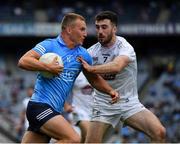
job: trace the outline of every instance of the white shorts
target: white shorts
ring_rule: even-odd
[[[145,105],[142,105],[137,97],[133,97],[129,98],[119,100],[117,103],[111,105],[111,104],[107,102],[108,103],[102,102],[104,103],[99,102],[101,101],[95,100],[95,105],[94,103],[92,117],[91,121],[97,121],[106,123],[110,124],[115,128],[116,126],[120,121],[123,122],[128,118],[141,111],[147,109],[143,106]]]
[[[90,121],[92,116],[92,109],[83,109],[80,107],[75,107],[74,111],[72,113],[72,121],[73,125],[77,125],[79,123],[77,122],[84,121]]]

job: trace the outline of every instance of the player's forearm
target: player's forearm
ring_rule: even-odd
[[[102,74],[107,73],[105,74],[112,73],[118,73],[121,69],[120,67],[119,69],[119,64],[115,62],[109,62],[109,63],[101,65],[91,66],[90,71],[90,72],[98,74]]]
[[[18,66],[21,68],[32,71],[40,71],[47,70],[48,66],[47,68],[47,64],[40,62],[36,59],[32,57],[24,57],[26,58],[21,58],[18,63]]]
[[[96,78],[97,79],[92,82],[91,83],[92,86],[99,91],[104,92],[102,93],[110,94],[111,91],[113,91],[113,89],[101,76],[97,76]]]

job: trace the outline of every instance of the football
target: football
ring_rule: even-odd
[[[51,63],[55,57],[57,57],[57,61],[59,65],[63,65],[63,63],[62,59],[58,54],[54,53],[46,53],[40,57],[39,61],[43,62],[47,64]],[[43,77],[48,78],[52,78],[54,75],[52,73],[44,71],[41,71],[40,73]]]

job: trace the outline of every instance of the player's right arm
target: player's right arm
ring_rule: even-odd
[[[46,64],[42,62],[39,61],[39,59],[41,55],[37,52],[33,50],[30,50],[24,54],[20,59],[18,63],[18,67],[22,68],[26,70],[35,71],[47,71],[54,74],[54,75],[58,75],[63,69],[63,67],[62,67],[58,65],[57,66],[56,60],[57,62],[56,58],[54,59],[52,63],[48,64]]]
[[[89,72],[99,74],[105,74],[118,73],[124,69],[130,62],[129,58],[126,56],[116,56],[118,57],[114,58],[114,60],[110,62],[104,64],[91,66],[92,65],[90,65],[84,60],[80,57],[79,59],[83,65],[84,68]]]

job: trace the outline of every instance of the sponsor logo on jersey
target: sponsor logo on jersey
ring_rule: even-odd
[[[101,74],[102,77],[106,80],[114,80],[116,78],[116,74]]]
[[[79,73],[79,69],[67,68],[69,69],[64,69],[63,71],[58,78],[61,79],[61,78],[65,81],[74,81],[77,76]]]

